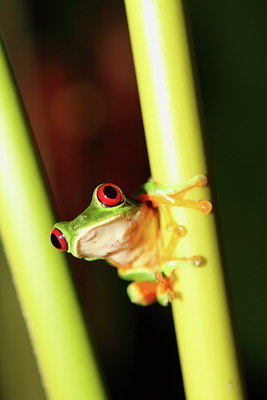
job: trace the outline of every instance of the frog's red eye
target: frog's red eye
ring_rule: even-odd
[[[52,243],[54,246],[55,247],[60,250],[65,251],[68,249],[68,244],[66,239],[62,232],[59,229],[55,228],[54,228],[51,233],[51,234],[50,238]]]
[[[124,199],[122,192],[119,187],[115,185],[110,183],[106,183],[99,186],[97,190],[97,197],[100,202],[105,206],[112,207],[112,206],[116,206],[122,203]]]

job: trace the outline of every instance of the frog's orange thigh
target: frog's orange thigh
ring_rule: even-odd
[[[157,295],[156,297],[157,287],[158,286],[157,282],[133,282],[127,286],[127,293],[129,297],[132,302],[141,305],[145,305],[143,306],[149,305],[157,301]]]

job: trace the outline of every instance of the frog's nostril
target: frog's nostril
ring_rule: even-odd
[[[66,239],[62,232],[59,229],[55,228],[54,228],[51,233],[51,234],[50,238],[53,245],[55,247],[60,250],[65,251],[68,249],[68,244]]]

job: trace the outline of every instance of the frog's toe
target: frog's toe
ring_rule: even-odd
[[[157,296],[157,300],[159,304],[163,306],[167,306],[172,301],[173,297],[173,293],[170,291],[166,291],[168,292],[158,294]]]
[[[174,297],[174,295],[173,291],[171,287],[170,279],[166,277],[161,274],[158,274],[157,278],[158,280],[157,292],[156,294],[158,303],[163,306],[167,306],[170,302],[171,303]]]

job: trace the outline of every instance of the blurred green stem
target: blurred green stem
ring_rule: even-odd
[[[0,41],[0,74],[1,78],[0,101],[0,133],[1,137],[0,158],[0,180],[1,184],[0,201],[0,226],[2,239],[21,306],[30,334],[32,343],[39,367],[43,384],[50,400],[71,400],[75,399],[84,400],[93,399],[100,400],[105,398],[103,387],[100,380],[93,353],[86,332],[67,269],[65,259],[62,254],[52,247],[49,240],[49,235],[53,222],[53,218],[49,203],[28,133],[28,129],[10,70],[2,43]]]

